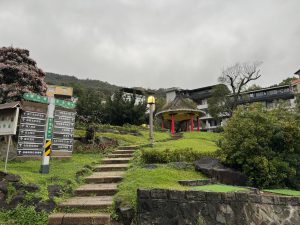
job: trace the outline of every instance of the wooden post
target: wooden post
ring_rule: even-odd
[[[162,115],[162,121],[161,128],[164,129],[164,117]]]
[[[8,141],[7,152],[6,156],[5,165],[4,172],[7,172],[7,165],[9,153],[9,151],[11,143],[11,135],[9,135]]]

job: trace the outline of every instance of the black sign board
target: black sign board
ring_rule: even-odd
[[[42,154],[43,150],[44,140],[44,136],[46,121],[46,114],[42,113],[29,111],[25,111],[22,115],[20,120],[19,139],[18,137],[17,155],[20,156],[39,156]]]
[[[54,133],[53,136],[54,140],[55,138],[58,139],[69,139],[73,140],[73,134],[59,133]]]
[[[56,121],[66,122],[70,122],[74,123],[75,121],[75,117],[71,117],[61,116],[55,116],[54,119]]]
[[[18,141],[19,143],[23,142],[36,143],[43,143],[44,139],[43,137],[27,136],[19,136]]]
[[[54,127],[62,127],[73,128],[75,124],[71,122],[66,122],[58,121],[54,121]]]
[[[56,150],[65,150],[72,151],[72,147],[74,146],[70,145],[64,145],[56,144],[52,144],[51,149],[55,151]]]
[[[34,112],[32,112],[27,111],[23,113],[23,117],[37,118],[44,119],[46,118],[46,114],[42,113]]]
[[[20,131],[23,130],[30,130],[39,131],[43,131],[43,133],[45,129],[45,125],[40,125],[26,124],[27,123],[23,124],[21,122],[20,127]]]
[[[72,128],[66,128],[54,127],[54,131],[53,129],[54,134],[53,135],[57,133],[58,134],[73,134],[74,129]]]
[[[17,150],[17,155],[20,156],[41,156],[43,151],[41,150]]]
[[[33,124],[38,125],[43,125],[45,124],[45,120],[44,119],[40,119],[27,117],[21,117],[21,123]]]
[[[40,137],[44,137],[44,131],[30,130],[22,130],[24,129],[20,130],[19,135],[20,136],[29,136]]]
[[[52,150],[68,151],[72,151],[73,147],[73,134],[75,122],[75,117],[76,113],[74,112],[58,110],[55,110],[54,115],[54,120],[53,139]]]
[[[41,151],[43,147],[43,143],[38,143],[40,144],[36,143],[18,143],[18,150],[21,149],[27,149],[40,150],[41,148]]]
[[[53,138],[53,144],[63,144],[72,145],[73,141],[73,139],[70,140],[66,139],[61,139]]]
[[[67,111],[56,110],[55,112],[55,116],[64,116],[71,117],[75,117],[76,113],[75,112],[71,112]]]

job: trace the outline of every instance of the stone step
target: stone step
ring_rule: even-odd
[[[134,155],[130,153],[120,154],[116,154],[114,153],[107,156],[110,158],[120,158],[127,157],[131,157]]]
[[[58,205],[61,208],[66,208],[89,209],[106,209],[112,205],[113,203],[113,196],[91,196],[87,197],[74,197],[70,198],[63,202]]]
[[[136,151],[134,150],[116,150],[112,153],[117,154],[132,154]]]
[[[121,171],[114,171],[112,172],[96,172],[89,176],[85,178],[85,181],[88,183],[114,183],[119,182],[122,180],[125,173]]]
[[[91,225],[89,224],[98,225],[109,225],[110,223],[110,214],[102,213],[53,213],[55,214],[51,214],[48,218],[48,225]]]
[[[133,145],[131,146],[119,146],[118,149],[121,150],[134,150],[138,149],[138,145]]]
[[[94,167],[94,171],[96,172],[107,171],[124,171],[128,169],[129,165],[130,164],[106,164],[102,165],[98,165]]]
[[[122,164],[127,163],[132,159],[127,157],[128,158],[123,157],[125,158],[105,158],[102,160],[102,164]]]
[[[110,196],[114,195],[117,191],[117,184],[115,183],[106,183],[102,184],[86,184],[81,186],[75,190],[75,195],[78,196],[88,196],[92,195],[101,196],[107,195],[105,196]]]

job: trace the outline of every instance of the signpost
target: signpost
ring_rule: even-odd
[[[1,110],[0,119],[0,135],[8,135],[8,143],[6,157],[5,162],[5,166],[4,170],[6,173],[7,169],[7,165],[10,147],[12,141],[11,140],[11,136],[16,134],[18,118],[19,114],[19,108],[17,107],[18,108],[6,109],[2,111]]]
[[[20,146],[18,144],[18,151],[24,155],[28,154],[33,154],[42,155],[42,162],[40,172],[43,173],[49,173],[49,157],[52,151],[60,150],[67,151],[72,151],[73,147],[73,134],[75,122],[75,117],[76,113],[62,110],[55,110],[55,106],[71,109],[75,108],[75,103],[73,102],[56,99],[53,97],[48,97],[30,93],[27,93],[23,96],[25,100],[48,104],[47,115],[40,115],[41,113],[26,112],[22,115],[25,118],[21,118],[20,134],[25,135],[19,138]],[[28,142],[22,143],[22,141],[30,141],[30,147]],[[27,147],[33,150],[28,152]]]

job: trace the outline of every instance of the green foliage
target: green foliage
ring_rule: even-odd
[[[33,225],[31,224],[39,225],[43,225],[47,224],[48,218],[48,214],[43,211],[41,212],[36,212],[33,206],[26,207],[20,206],[18,206],[14,209],[12,209],[8,211],[0,211],[0,222],[1,224],[22,225]]]
[[[289,77],[283,80],[278,84],[280,85],[288,85],[292,82],[291,81],[298,79],[297,77],[293,76],[294,77]]]
[[[196,160],[205,156],[214,156],[216,155],[212,152],[207,152],[195,151],[191,148],[176,149],[172,150],[171,150],[167,148],[167,149],[162,150],[152,149],[143,150],[142,154],[143,160],[147,163],[162,163],[177,162],[184,161],[188,162],[192,162]]]
[[[253,91],[262,89],[262,87],[261,86],[256,84],[254,84],[250,85],[249,87],[247,87],[245,91]]]
[[[213,118],[217,120],[223,115],[231,115],[232,111],[232,102],[230,98],[227,96],[231,93],[230,92],[227,86],[222,84],[219,84],[214,87],[212,91],[212,95],[208,100],[208,111],[209,113]]]
[[[300,143],[300,131],[299,122],[293,112],[281,107],[273,110],[268,110],[260,104],[253,104],[249,106],[240,106],[229,120],[224,128],[224,133],[222,138],[219,143],[223,159],[226,164],[242,171],[248,176],[255,186],[260,187],[279,187],[287,185],[294,187],[299,186],[300,176],[299,171]]]
[[[134,94],[131,98],[132,99],[125,99],[123,95],[124,93],[120,91],[114,93],[113,97],[109,97],[106,99],[105,110],[104,121],[109,124],[116,125],[120,126],[124,124],[133,124],[138,125],[142,124],[146,122],[146,109],[147,105],[146,102],[142,102],[136,103],[136,98]]]
[[[76,109],[78,115],[78,119],[86,123],[98,123],[102,122],[103,116],[104,107],[102,103],[102,100],[101,93],[94,91],[96,90],[90,89],[92,90],[85,90],[79,99],[77,104]]]
[[[241,191],[245,192],[249,191],[248,189],[240,187],[228,185],[216,184],[213,184],[209,185],[197,186],[190,188],[193,190],[211,191],[216,192],[232,192]]]

